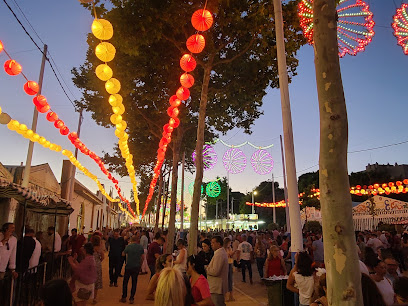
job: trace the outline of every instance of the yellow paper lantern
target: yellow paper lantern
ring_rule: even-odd
[[[55,148],[55,144],[51,143],[49,147],[50,150],[54,150]]]
[[[8,129],[12,131],[14,131],[14,127],[13,122],[15,120],[11,120],[7,125]]]
[[[122,115],[124,112],[124,107],[114,106],[116,107],[112,107],[112,110],[114,114],[117,114]],[[123,105],[122,103],[121,105]]]
[[[45,148],[49,148],[51,144],[50,141],[47,140],[43,145]]]
[[[113,114],[112,116],[111,114],[110,121],[115,125],[121,122],[122,120],[122,116],[120,115]]]
[[[120,82],[116,79],[114,78],[112,78],[105,83],[105,87],[106,91],[110,94],[117,94],[120,90],[121,86]]]
[[[12,124],[13,126],[13,130],[17,131],[19,129],[20,125],[20,124],[17,120],[13,120]]]
[[[31,130],[27,130],[26,135],[29,139],[30,138],[34,135],[34,132]]]
[[[113,76],[113,72],[111,68],[106,64],[101,64],[99,65],[98,65],[95,71],[96,75],[100,80],[105,81],[109,80]]]
[[[116,129],[124,131],[126,129],[127,125],[126,121],[123,121],[121,122],[116,125]]]
[[[96,46],[95,53],[98,58],[99,59],[104,62],[108,62],[113,60],[115,56],[116,51],[115,47],[111,44],[107,42],[102,42]]]
[[[109,103],[112,107],[117,106],[121,104],[122,104],[123,100],[122,96],[118,94],[114,94],[110,96],[108,102],[109,100]]]
[[[32,136],[35,141],[35,142],[39,141],[40,137],[37,133],[34,133],[33,136]]]
[[[19,127],[20,131],[25,132],[28,130],[27,126],[25,124],[21,124]]]
[[[0,106],[0,115],[2,112],[2,108]]]
[[[124,132],[125,131],[116,129],[115,131],[115,135],[119,138],[123,137]]]
[[[41,145],[44,145],[47,140],[43,137],[40,137],[38,141]]]
[[[101,40],[108,40],[112,38],[113,34],[113,28],[112,24],[108,21],[104,19],[95,19],[92,24],[91,30],[95,37]]]

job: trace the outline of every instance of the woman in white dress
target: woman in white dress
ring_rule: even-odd
[[[187,251],[185,247],[185,242],[183,239],[179,239],[177,242],[177,247],[179,252],[174,263],[174,268],[178,269],[181,273],[185,274],[186,273],[187,265]]]

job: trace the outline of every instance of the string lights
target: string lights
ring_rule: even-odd
[[[393,18],[393,21],[392,26],[394,30],[394,34],[398,40],[398,44],[403,48],[404,55],[408,55],[408,3],[403,3],[401,7],[397,9],[396,13]]]
[[[112,108],[113,113],[110,118],[111,123],[116,126],[115,134],[118,139],[118,143],[121,154],[125,160],[125,164],[132,184],[133,193],[136,206],[136,214],[140,219],[140,213],[139,208],[140,204],[138,194],[135,169],[133,165],[133,156],[130,152],[128,144],[128,135],[125,131],[127,127],[127,123],[123,119],[122,115],[124,114],[125,110],[122,96],[119,94],[121,87],[120,81],[113,77],[113,70],[106,64],[115,58],[116,50],[112,44],[105,41],[113,38],[113,26],[108,20],[102,19],[98,19],[95,12],[95,18],[92,24],[91,29],[94,36],[101,41],[95,48],[95,55],[104,63],[97,66],[95,71],[96,75],[100,80],[105,81],[105,89],[110,95],[108,101]],[[126,201],[129,209],[134,217],[136,217],[128,201]]]
[[[339,52],[339,57],[343,57],[347,54],[351,55],[355,55],[360,52],[364,51],[366,46],[371,42],[375,33],[373,29],[375,24],[373,20],[373,15],[369,8],[368,4],[361,0],[340,0],[337,6],[337,14],[338,18],[337,25],[337,33]],[[314,30],[313,19],[313,0],[302,0],[298,6],[298,13],[300,20],[300,26],[302,27],[304,35],[310,44],[313,44],[313,34]]]
[[[181,87],[178,88],[175,95],[171,96],[169,100],[170,106],[167,110],[167,112],[170,118],[168,123],[163,126],[163,134],[159,144],[159,148],[157,152],[157,161],[154,170],[153,178],[150,184],[149,191],[143,211],[142,218],[145,215],[148,205],[152,198],[156,184],[160,174],[160,170],[164,161],[165,154],[167,150],[167,146],[171,141],[172,132],[179,126],[180,122],[178,117],[179,111],[178,107],[181,105],[181,101],[186,100],[190,97],[190,93],[189,89],[194,83],[194,77],[187,72],[193,71],[196,67],[196,61],[192,54],[184,54],[180,60],[180,68],[184,71],[180,78]],[[213,16],[207,9],[202,9],[193,13],[191,20],[193,27],[198,31],[206,31],[213,25]],[[186,44],[187,49],[192,53],[198,53],[202,52],[205,46],[205,37],[198,33],[188,37]]]

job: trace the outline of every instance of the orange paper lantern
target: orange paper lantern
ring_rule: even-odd
[[[183,70],[187,72],[189,72],[193,71],[196,67],[196,61],[193,56],[189,54],[184,54],[180,60],[180,65]]]
[[[212,26],[213,22],[213,17],[211,13],[207,10],[206,10],[201,9],[194,12],[191,19],[191,22],[194,28],[199,31],[205,31],[209,29]]]
[[[38,112],[43,113],[45,113],[49,111],[50,109],[50,107],[48,103],[46,105],[39,107],[38,106],[36,107],[38,111]]]
[[[177,98],[179,98],[181,100],[186,100],[188,99],[190,95],[190,91],[187,88],[181,87],[177,90],[176,94]]]
[[[51,122],[56,122],[54,121],[58,120],[58,115],[54,112],[49,112],[48,114],[47,112],[46,119]]]
[[[183,73],[180,77],[180,82],[183,87],[188,88],[192,87],[193,86],[195,81],[193,76],[192,75],[187,73]]]
[[[60,128],[60,133],[63,135],[68,135],[69,133],[69,128],[64,125],[64,126]]]
[[[205,46],[205,38],[200,34],[194,34],[187,39],[186,45],[188,50],[193,53],[198,53],[202,52]]]
[[[39,89],[39,85],[34,81],[27,81],[24,86],[24,91],[29,95],[36,95],[38,93]]]
[[[41,95],[39,95],[33,98],[33,102],[36,107],[42,107],[48,104],[46,99],[45,96]]]
[[[54,126],[59,129],[60,129],[65,125],[63,121],[59,119],[55,121]]]
[[[22,68],[21,65],[14,60],[7,60],[4,65],[5,72],[10,75],[17,75],[21,73],[22,72]]]
[[[178,108],[172,106],[170,107],[169,107],[167,111],[168,115],[172,118],[176,118],[179,114],[179,112]]]
[[[174,95],[173,95],[169,100],[170,105],[176,107],[177,107],[181,104],[181,100],[176,97],[178,96]]]

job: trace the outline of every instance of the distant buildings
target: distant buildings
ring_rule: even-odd
[[[408,165],[404,164],[399,166],[396,162],[394,165],[386,164],[388,165],[381,165],[377,163],[373,164],[367,164],[365,172],[381,172],[386,174],[390,176],[391,179],[395,180],[408,178]]]

